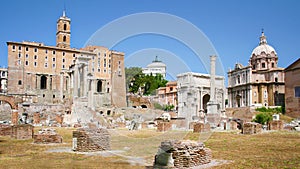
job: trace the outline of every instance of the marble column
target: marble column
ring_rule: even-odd
[[[63,93],[64,89],[63,86],[64,82],[63,84],[64,78],[64,74],[62,71],[60,74],[60,99],[62,103],[63,101]]]
[[[78,64],[75,64],[74,75],[73,80],[74,78],[73,82],[74,84],[73,89],[74,93],[74,97],[78,97],[78,87],[79,75],[79,71]]]
[[[83,64],[83,74],[82,72],[83,80],[83,96],[86,97],[87,97],[88,87],[88,83],[86,82],[88,82],[87,78],[88,70],[88,65],[87,64]]]

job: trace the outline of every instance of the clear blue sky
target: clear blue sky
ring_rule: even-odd
[[[252,51],[259,44],[259,37],[263,28],[269,44],[275,48],[279,57],[279,67],[286,67],[300,57],[300,1],[296,0],[248,0],[246,1],[236,0],[139,0],[44,0],[12,0],[8,1],[1,1],[0,12],[1,21],[0,34],[0,66],[7,66],[7,41],[15,41],[19,42],[24,40],[31,41],[42,42],[48,45],[55,45],[56,21],[61,15],[66,3],[67,15],[72,20],[71,33],[71,46],[77,48],[82,48],[92,34],[105,25],[114,20],[131,14],[145,12],[159,12],[171,14],[184,19],[198,27],[209,39],[216,49],[223,64],[225,71],[227,71],[229,67],[233,68],[235,63],[238,62],[247,65]],[[126,52],[126,55],[131,55],[135,52],[150,48],[160,49],[178,55],[184,60],[186,55],[190,55],[186,48],[181,44],[165,37],[151,35],[147,35],[143,37],[139,36],[130,38],[117,46],[113,49]],[[199,70],[193,64],[190,70],[195,71]],[[147,56],[152,60],[156,56]]]

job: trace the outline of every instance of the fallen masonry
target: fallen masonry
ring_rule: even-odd
[[[80,128],[75,131],[73,131],[73,151],[85,152],[102,151],[106,150],[110,150],[110,136],[108,131],[104,128],[98,128],[94,129],[88,128]]]
[[[205,146],[202,142],[198,142],[187,140],[180,141],[176,140],[166,140],[168,141],[163,141],[160,146],[156,155],[155,154],[154,168],[162,168],[166,167],[179,168],[188,168],[210,163],[212,159],[212,154],[210,149],[209,148],[205,148]]]
[[[60,136],[60,135],[56,133],[55,129],[45,128],[47,129],[43,129],[39,130],[37,134],[34,134],[33,139],[34,139],[34,143],[48,144],[49,143],[62,143],[62,136]]]

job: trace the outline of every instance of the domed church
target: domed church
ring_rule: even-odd
[[[278,57],[276,52],[274,48],[267,43],[267,39],[262,30],[259,45],[252,51],[249,62],[249,65],[245,66],[239,63],[236,63],[234,70],[229,70],[228,75],[228,107],[235,107],[258,106],[284,106],[284,68],[278,67]]]

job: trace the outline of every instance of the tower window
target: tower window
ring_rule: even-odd
[[[65,56],[65,52],[63,52],[63,56]]]
[[[35,54],[34,59],[37,59],[37,55],[36,56]]]
[[[18,57],[21,58],[21,53],[20,54],[19,52]]]
[[[37,52],[39,50],[36,48],[35,47],[34,52]]]
[[[18,85],[22,85],[22,81],[20,79],[18,82]]]
[[[27,58],[30,56],[27,54],[24,56]]]
[[[49,67],[48,66],[47,61],[45,64],[45,68]]]
[[[47,78],[44,74],[42,77],[41,75],[40,88],[41,89],[46,89],[47,87]]]
[[[65,62],[65,59],[63,57],[62,62]]]
[[[64,24],[64,30],[67,30],[67,24]]]
[[[66,36],[63,36],[63,42],[66,42]]]
[[[46,48],[45,52],[47,55],[48,52]]]
[[[37,62],[34,62],[34,66],[36,67],[37,66]]]
[[[54,69],[56,65],[54,64],[52,66]]]
[[[28,66],[28,61],[25,61],[25,65]]]
[[[53,58],[53,62],[55,62],[55,58]]]
[[[29,50],[27,46],[25,49],[27,52]]]
[[[15,45],[13,45],[12,48],[12,50],[15,50]]]
[[[265,63],[262,63],[262,68],[265,68]]]
[[[73,54],[73,58],[74,57],[77,55]]]
[[[274,68],[275,64],[273,62],[272,64],[272,68]]]
[[[23,47],[19,46],[19,50],[23,49],[21,48]]]
[[[53,51],[53,55],[55,55],[55,51]]]

